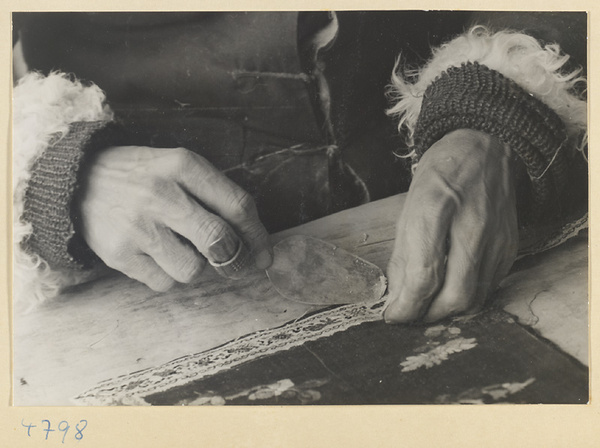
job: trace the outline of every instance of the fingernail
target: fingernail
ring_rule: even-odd
[[[238,250],[240,241],[227,232],[225,235],[214,242],[209,246],[208,250],[210,259],[212,262],[221,263],[227,262],[233,258]]]
[[[266,248],[257,254],[255,258],[255,263],[257,268],[263,270],[268,268],[272,264],[273,260],[273,256],[270,251],[269,252]]]

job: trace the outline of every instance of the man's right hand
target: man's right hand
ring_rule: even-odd
[[[183,148],[168,149],[129,146],[107,148],[96,156],[83,182],[77,205],[81,221],[82,234],[89,247],[110,267],[116,269],[158,291],[165,291],[177,282],[188,283],[198,278],[208,259],[214,262],[225,262],[233,257],[240,244],[249,249],[256,268],[265,269],[272,263],[272,251],[266,230],[260,221],[254,202],[250,195],[235,184],[202,157]],[[251,271],[252,266],[247,266],[242,273]]]

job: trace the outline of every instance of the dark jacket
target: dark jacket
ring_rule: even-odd
[[[402,52],[407,64],[420,65],[430,57],[430,48],[462,32],[472,16],[467,12],[339,12],[336,38],[313,58],[310,37],[331,18],[325,13],[26,13],[13,15],[29,69],[66,71],[102,87],[124,133],[93,124],[79,124],[76,138],[66,139],[61,150],[90,153],[105,145],[133,144],[166,147],[181,146],[202,154],[255,197],[262,220],[271,232],[295,225],[371,200],[406,190],[410,181],[409,163],[392,155],[403,146],[403,139],[384,112],[387,106],[385,92],[396,57]],[[64,264],[63,249],[49,252],[46,211],[34,209],[36,195],[52,188],[34,176],[26,197],[26,216],[34,225],[34,232],[28,243],[34,252],[43,254],[51,263]],[[486,15],[486,22],[509,22],[521,16]],[[57,208],[64,208],[64,222],[77,218],[70,209],[70,197]],[[80,164],[68,169],[76,184],[86,161],[82,156]],[[541,20],[527,20],[546,34],[554,29]],[[84,254],[83,241],[71,240],[71,253]],[[55,158],[49,153],[38,161],[37,168]],[[327,104],[319,89],[325,83],[328,87]],[[102,132],[102,138],[91,137]]]

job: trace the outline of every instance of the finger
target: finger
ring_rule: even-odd
[[[505,232],[499,232],[498,238],[494,238],[492,243],[493,247],[491,251],[486,251],[491,255],[484,260],[480,277],[484,280],[478,289],[477,294],[480,297],[484,297],[484,302],[488,300],[493,293],[497,290],[500,283],[509,272],[516,258],[518,250],[518,234],[516,216],[505,223]]]
[[[172,278],[181,283],[189,283],[198,277],[204,268],[206,261],[190,244],[185,242],[180,239],[167,228],[159,229],[157,238],[148,239],[148,242],[144,244],[139,244],[141,251],[151,256],[158,266],[166,272]]]
[[[503,234],[505,235],[502,242],[504,256],[498,267],[492,283],[493,287],[497,287],[503,279],[503,278],[507,276],[516,260],[519,248],[519,238],[517,217],[514,194],[514,191],[511,206],[505,208],[508,212]]]
[[[491,291],[496,291],[498,288],[501,282],[509,273],[511,269],[516,258],[517,253],[518,249],[516,244],[513,251],[513,248],[505,255],[498,265],[493,277],[491,281]]]
[[[222,212],[222,216],[227,219],[243,238],[250,249],[255,260],[256,266],[260,269],[266,269],[272,264],[273,258],[272,247],[269,240],[269,236],[259,217],[255,203],[252,197],[244,191],[238,190],[235,194],[235,198],[228,202],[230,204],[229,213]]]
[[[200,253],[210,261],[213,266],[218,267],[229,266],[229,268],[217,269],[220,274],[232,278],[241,278],[253,268],[252,263],[245,246],[234,230],[221,218],[207,211],[191,198],[185,196],[178,201],[166,215],[165,222],[172,230],[190,241]]]
[[[401,287],[404,281],[406,263],[402,256],[402,243],[397,239],[396,239],[393,252],[387,267],[388,287],[386,303],[382,312],[385,320],[391,323],[394,315],[395,317],[398,313],[394,309],[400,293]]]
[[[175,284],[175,280],[162,270],[150,256],[143,254],[132,254],[121,262],[119,266],[111,266],[122,272],[129,277],[145,284],[156,292],[164,292],[168,290]]]
[[[220,216],[229,223],[241,236],[251,251],[258,268],[265,269],[272,263],[272,251],[267,232],[260,220],[254,201],[250,195],[238,186],[205,159],[198,155],[187,152],[186,161],[181,170],[181,179],[183,186],[203,204],[216,214]]]
[[[406,204],[397,230],[395,247],[388,269],[388,275],[390,279],[390,296],[387,307],[384,311],[384,317],[387,323],[401,323],[413,321],[421,317],[426,310],[432,298],[442,285],[445,266],[446,246],[446,240],[450,217],[453,209],[452,202],[440,203],[439,199],[432,201],[414,200]],[[418,213],[411,213],[416,209]]]
[[[474,302],[482,307],[486,302],[488,298],[496,286],[494,282],[495,276],[501,262],[498,255],[499,253],[499,247],[486,254],[484,259],[481,264],[479,278],[476,289]],[[476,311],[475,307],[474,309],[468,311]]]
[[[483,255],[486,244],[485,227],[477,222],[473,227],[473,220],[461,219],[453,223],[450,235],[450,245],[443,285],[436,297],[432,300],[431,304],[423,320],[427,322],[433,322],[449,316],[465,312],[480,305],[476,300],[476,295]]]

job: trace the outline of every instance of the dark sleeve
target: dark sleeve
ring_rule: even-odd
[[[57,137],[34,163],[31,176],[26,189],[24,199],[24,211],[21,219],[32,225],[32,233],[21,245],[25,251],[39,255],[53,268],[83,269],[91,267],[99,260],[87,246],[77,231],[79,218],[73,209],[74,199],[78,191],[87,158],[96,151],[105,147],[125,144],[127,139],[123,130],[114,122],[97,121],[93,122],[76,122],[71,124],[68,133],[61,138]]]
[[[464,128],[479,130],[497,137],[517,154],[527,170],[531,182],[530,205],[525,216],[519,216],[523,224],[534,224],[541,221],[560,221],[565,218],[569,204],[566,200],[567,179],[570,163],[567,150],[568,136],[566,128],[559,116],[550,108],[524,90],[514,82],[498,72],[477,63],[465,63],[458,67],[451,67],[434,81],[426,90],[415,132],[415,151],[418,158],[435,142],[451,131]]]
[[[461,127],[473,128],[495,135],[514,150],[522,176],[518,176],[518,204],[520,227],[529,229],[545,227],[551,229],[579,218],[587,212],[588,188],[588,167],[586,159],[587,148],[583,148],[584,156],[573,148],[581,145],[581,141],[568,140],[564,123],[549,107],[534,98],[516,84],[495,71],[476,64],[467,64],[450,70],[427,88],[416,132],[417,152],[422,154],[433,142],[452,130]],[[583,77],[587,72],[586,48],[587,44],[587,14],[582,12],[566,13],[472,12],[471,23],[486,26],[493,31],[512,30],[527,34],[537,39],[543,45],[557,43],[569,59],[562,69],[567,73],[579,69]],[[585,99],[585,83],[581,83],[573,93]]]

